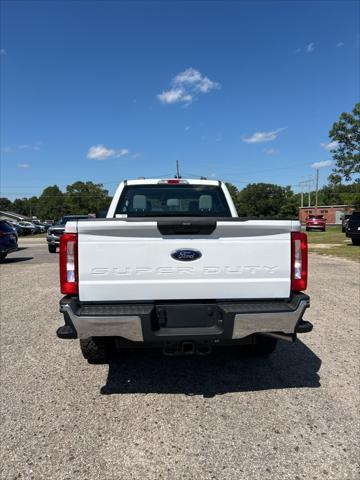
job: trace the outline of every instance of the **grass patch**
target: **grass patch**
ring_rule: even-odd
[[[327,255],[350,259],[360,262],[360,247],[352,245],[351,239],[347,238],[341,230],[341,226],[330,226],[332,227],[327,227],[326,232],[312,231],[306,232],[308,236],[309,250],[310,252],[322,255]]]

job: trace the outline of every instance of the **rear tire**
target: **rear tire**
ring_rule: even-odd
[[[8,253],[3,252],[5,253],[0,253],[0,261],[2,261],[6,258],[7,254]]]
[[[48,249],[49,253],[56,253],[56,245],[48,245]]]
[[[306,231],[309,231],[309,228],[306,228]]]
[[[80,339],[80,348],[83,356],[88,362],[92,364],[96,364],[107,363],[111,357],[112,349],[112,339],[104,337],[88,337],[90,338]]]
[[[268,337],[260,335],[256,335],[255,342],[252,346],[252,354],[256,356],[265,357],[269,356],[275,351],[278,341],[276,338]]]
[[[352,244],[358,246],[360,245],[360,239],[358,238],[352,238]]]

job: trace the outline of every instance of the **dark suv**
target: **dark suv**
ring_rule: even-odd
[[[0,261],[4,260],[7,254],[18,249],[17,238],[17,234],[15,229],[8,223],[6,221],[0,220]]]
[[[56,249],[60,243],[60,236],[64,233],[66,222],[69,221],[81,219],[88,219],[90,215],[68,215],[63,217],[54,225],[48,228],[47,233],[47,237],[48,249],[50,253],[56,253]]]
[[[342,219],[342,232],[345,233],[346,231],[346,230],[350,216],[352,215],[350,214],[345,214]]]
[[[353,212],[348,221],[347,227],[346,230],[346,237],[348,237],[352,239],[353,246],[354,245],[360,245],[360,211],[357,211]]]

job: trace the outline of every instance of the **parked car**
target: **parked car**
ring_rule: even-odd
[[[168,355],[209,354],[213,346],[246,345],[256,355],[270,355],[276,347],[278,339],[294,341],[297,334],[312,331],[311,323],[303,320],[303,314],[309,306],[309,297],[304,293],[307,283],[307,239],[298,221],[284,220],[258,220],[239,218],[226,185],[222,182],[212,180],[155,179],[126,181],[119,184],[105,219],[70,220],[66,223],[65,232],[60,239],[60,274],[61,290],[65,297],[59,302],[65,324],[56,331],[59,338],[79,338],[82,354],[90,362],[105,362],[114,348],[158,346]]]
[[[351,215],[348,221],[348,224],[346,230],[346,237],[351,238],[353,245],[360,245],[360,211],[356,211],[351,214]]]
[[[7,222],[3,220],[0,220],[0,261],[3,261],[9,253],[17,250],[18,246],[17,240],[18,238],[16,233],[11,225]]]
[[[56,250],[60,243],[60,237],[65,229],[66,222],[72,220],[83,219],[87,219],[90,217],[87,215],[68,215],[63,217],[54,225],[49,227],[47,231],[47,235],[48,251],[51,253],[56,253]]]
[[[35,225],[36,229],[36,233],[43,233],[47,231],[47,229],[45,225],[38,220],[34,220],[32,223]]]
[[[18,224],[22,229],[24,235],[35,234],[37,229],[36,229],[35,225],[31,222],[26,221],[22,221],[18,222]]]
[[[39,223],[35,224],[35,226],[37,230],[36,234],[37,233],[45,233],[47,231],[44,225]]]
[[[306,220],[306,231],[313,230],[320,230],[325,232],[326,230],[326,219],[322,216],[324,215],[309,215]]]
[[[7,222],[15,231],[18,237],[23,235],[24,234],[22,229],[20,225],[17,223],[13,221],[7,221]]]
[[[345,214],[343,218],[342,219],[342,232],[345,233],[346,231],[346,230],[350,216],[352,215],[350,214]]]

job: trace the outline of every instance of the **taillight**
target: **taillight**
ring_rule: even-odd
[[[305,233],[299,232],[292,232],[291,235],[291,291],[301,291],[307,289],[308,260],[307,247],[307,237]]]
[[[68,295],[74,295],[78,294],[78,253],[77,234],[71,233],[63,233],[60,238],[60,251],[59,255],[60,269],[60,284],[62,293]]]

